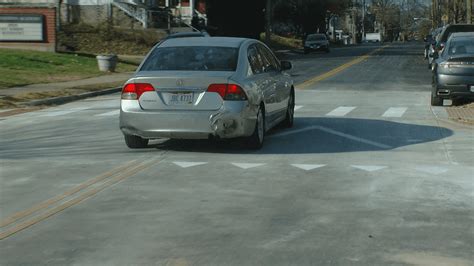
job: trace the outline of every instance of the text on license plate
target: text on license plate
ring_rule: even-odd
[[[174,93],[170,95],[170,98],[169,103],[174,105],[193,104],[194,93]]]

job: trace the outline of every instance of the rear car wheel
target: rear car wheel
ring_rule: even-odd
[[[290,128],[293,126],[294,120],[294,114],[295,102],[294,93],[293,89],[290,93],[286,115],[286,117],[284,121],[283,120],[283,125],[288,128]]]
[[[249,148],[254,149],[258,149],[262,148],[265,136],[265,114],[263,106],[260,106],[259,110],[258,110],[255,129],[253,133],[248,139],[248,144]]]
[[[125,142],[128,147],[132,149],[146,148],[148,145],[149,140],[148,139],[144,139],[138,136],[130,135],[124,135]]]

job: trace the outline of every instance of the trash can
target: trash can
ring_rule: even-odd
[[[96,58],[98,62],[98,66],[100,71],[107,72],[114,72],[116,67],[118,57],[115,55],[97,55]]]

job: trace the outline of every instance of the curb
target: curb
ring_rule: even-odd
[[[87,98],[92,97],[110,94],[122,91],[120,87],[116,88],[112,88],[98,91],[84,93],[76,95],[64,96],[57,97],[38,100],[29,101],[21,104],[27,106],[49,105],[58,105]]]

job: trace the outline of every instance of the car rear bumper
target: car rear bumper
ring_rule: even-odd
[[[321,50],[325,50],[329,48],[329,45],[322,45],[318,46],[304,46],[304,49],[307,50],[315,50],[313,51]]]
[[[437,76],[436,95],[447,98],[474,98],[474,92],[471,91],[471,88],[474,88],[474,76],[466,76],[454,75],[438,74]]]
[[[251,108],[247,101],[224,102],[223,106],[218,110],[143,110],[137,101],[129,100],[122,100],[120,119],[120,128],[123,133],[129,135],[136,135],[147,139],[162,138],[185,139],[206,139],[211,137],[226,138],[231,138],[249,136],[254,132],[256,121],[256,108]]]

